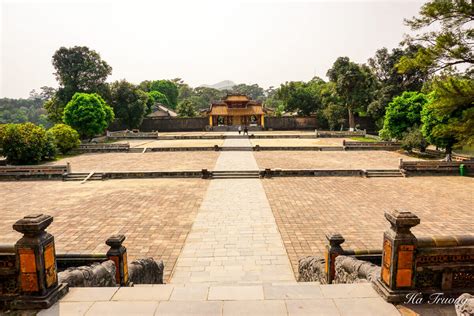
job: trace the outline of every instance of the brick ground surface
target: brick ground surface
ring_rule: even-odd
[[[131,147],[146,148],[145,147],[149,148],[162,147],[212,147],[216,145],[221,146],[225,140],[219,139],[192,139],[190,140],[124,140],[116,142],[118,143],[129,143]]]
[[[406,156],[396,152],[382,151],[262,151],[260,152],[254,152],[255,157],[260,168],[306,169],[357,169],[398,168],[399,162],[399,158],[406,160],[418,160],[415,158]]]
[[[104,153],[84,154],[66,158],[47,164],[63,165],[70,161],[73,172],[89,172],[94,171],[98,172],[113,171],[163,171],[186,170],[200,170],[204,168],[213,169],[219,153],[213,151],[205,152],[167,152],[141,153]]]
[[[120,233],[127,235],[125,243],[130,259],[148,257],[163,260],[165,265],[165,278],[169,276],[184,243],[201,203],[209,182],[205,180],[195,179],[169,179],[163,180],[141,179],[139,180],[117,180],[89,182],[83,185],[78,182],[44,181],[20,182],[0,182],[0,194],[1,198],[0,211],[2,220],[0,224],[0,243],[14,243],[22,236],[12,229],[12,223],[28,214],[44,213],[54,217],[54,221],[47,230],[55,236],[58,253],[105,253],[108,248],[104,241],[112,234]]]
[[[257,145],[262,146],[318,146],[342,146],[343,140],[351,140],[347,138],[300,138],[302,139],[296,138],[276,138],[274,139],[252,139],[251,142],[253,146]]]
[[[289,257],[296,275],[298,259],[303,257],[322,253],[326,244],[325,234],[331,232],[341,233],[346,239],[344,248],[361,249],[365,248],[382,249],[383,232],[390,226],[384,217],[384,211],[396,209],[409,210],[421,218],[421,224],[413,229],[416,236],[473,234],[472,218],[474,213],[474,179],[465,177],[423,177],[401,178],[372,178],[332,177],[330,178],[276,178],[262,180]]]

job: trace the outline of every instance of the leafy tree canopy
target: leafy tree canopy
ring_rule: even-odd
[[[80,145],[80,138],[79,133],[68,125],[64,124],[56,124],[45,133],[53,139],[54,144],[59,151],[64,154],[70,153],[69,152]]]
[[[422,120],[423,124],[422,131],[424,136],[430,143],[447,149],[448,154],[454,145],[470,145],[474,144],[474,80],[469,78],[457,77],[449,77],[447,78],[440,78],[435,81],[433,85],[434,91],[434,97],[432,101],[424,107],[422,114]]]
[[[110,105],[112,106],[115,116],[121,123],[126,125],[128,129],[138,128],[141,124],[147,110],[148,95],[137,86],[124,80],[113,82],[110,87],[111,91]]]
[[[237,93],[243,94],[247,95],[250,99],[261,101],[265,98],[265,92],[263,88],[262,88],[257,84],[248,85],[243,83],[239,84],[232,87],[232,92]]]
[[[343,102],[349,114],[349,126],[354,129],[355,125],[353,113],[355,110],[366,111],[368,105],[372,99],[376,86],[376,80],[369,67],[365,65],[359,65],[350,61],[348,57],[339,57],[328,71],[327,75],[331,81],[335,83],[335,88],[337,93]]]
[[[71,100],[66,106],[64,110],[64,114],[63,118],[64,122],[79,132],[82,138],[91,138],[103,132],[114,119],[114,113],[111,107],[107,105],[103,99],[98,94],[76,93]]]
[[[158,80],[150,82],[149,87],[149,91],[156,91],[160,92],[166,96],[169,102],[169,106],[174,109],[176,108],[178,99],[178,95],[179,93],[177,85],[173,82],[169,80]]]
[[[474,12],[472,0],[430,0],[422,6],[418,16],[406,21],[407,25],[414,31],[420,31],[431,26],[436,25],[441,28],[437,31],[427,31],[424,33],[413,36],[407,36],[405,41],[408,45],[414,43],[423,45],[413,57],[406,56],[401,59],[398,66],[401,72],[416,68],[429,70],[432,73],[458,65],[462,65],[466,68],[466,73],[472,73],[474,62],[474,30],[473,26],[474,16]]]
[[[176,108],[179,117],[193,117],[197,116],[197,113],[196,108],[192,101],[188,99],[187,99],[178,104],[177,109]]]
[[[408,130],[414,126],[421,126],[421,112],[424,105],[428,103],[429,99],[427,96],[422,93],[416,92],[404,92],[401,96],[395,97],[392,102],[388,106],[386,112],[383,128],[380,132],[380,134],[383,138],[387,139],[395,138],[400,140]]]

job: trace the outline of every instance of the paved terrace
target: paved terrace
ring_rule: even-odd
[[[55,236],[57,251],[61,253],[105,253],[109,248],[104,241],[113,234],[121,233],[126,235],[125,245],[131,260],[136,258],[151,257],[164,260],[165,269],[165,280],[167,280],[181,251],[210,181],[197,179],[141,179],[135,180],[94,181],[82,184],[78,182],[44,181],[0,182],[0,213],[2,219],[0,223],[0,243],[14,243],[22,236],[12,229],[12,224],[24,215],[43,213],[54,216],[54,222],[47,230]]]
[[[384,211],[396,209],[409,210],[421,218],[421,224],[412,229],[416,236],[439,235],[452,235],[473,234],[472,217],[474,210],[474,179],[466,177],[430,177],[384,178],[325,177],[309,178],[275,178],[262,180],[267,195],[287,251],[296,275],[299,258],[323,253],[326,243],[325,234],[331,232],[341,233],[346,240],[342,247],[356,249],[382,249],[383,232],[390,226],[384,217]]]
[[[173,140],[146,140],[142,139],[138,140],[134,139],[130,139],[128,140],[122,140],[115,143],[129,143],[131,148],[143,148],[147,147],[147,148],[170,147],[214,147],[215,145],[222,146],[224,139],[187,139],[183,140],[179,139]]]
[[[254,152],[254,155],[260,169],[268,168],[297,169],[398,169],[400,157],[404,160],[419,160],[396,152],[378,150],[376,151],[266,151]]]
[[[172,277],[172,283],[237,284],[244,283],[278,281],[295,281],[294,276],[284,247],[262,185],[260,179],[220,179],[211,181],[183,250],[179,258]],[[251,151],[247,152],[222,152],[216,164],[216,170],[259,170]],[[226,139],[224,145],[230,147],[239,147],[250,146],[248,139]]]
[[[93,171],[97,172],[118,171],[169,171],[213,169],[219,153],[214,151],[202,152],[161,152],[139,153],[97,153],[83,154],[62,159],[48,164],[60,165],[64,165],[69,161],[73,172],[89,172]]]
[[[303,315],[348,316],[360,315],[367,316],[391,316],[400,315],[393,305],[385,303],[368,284],[331,285],[305,284],[274,284],[241,286],[169,285],[138,286],[131,288],[73,288],[63,299],[48,310],[41,311],[37,316],[66,315],[138,315],[142,316],[155,315],[190,315],[197,316],[246,315],[299,316]]]

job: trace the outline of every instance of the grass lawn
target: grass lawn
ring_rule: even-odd
[[[351,137],[350,139],[355,141],[364,142],[378,142],[378,140],[372,138],[364,137]]]
[[[463,146],[462,148],[454,149],[453,148],[453,152],[463,155],[465,155],[474,156],[474,145],[470,145],[472,146]]]

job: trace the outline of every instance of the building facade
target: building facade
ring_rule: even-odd
[[[246,95],[238,94],[228,94],[224,100],[217,102],[213,102],[207,112],[210,127],[223,126],[258,126],[262,128],[264,127],[264,120],[265,110],[261,102],[249,99]]]

